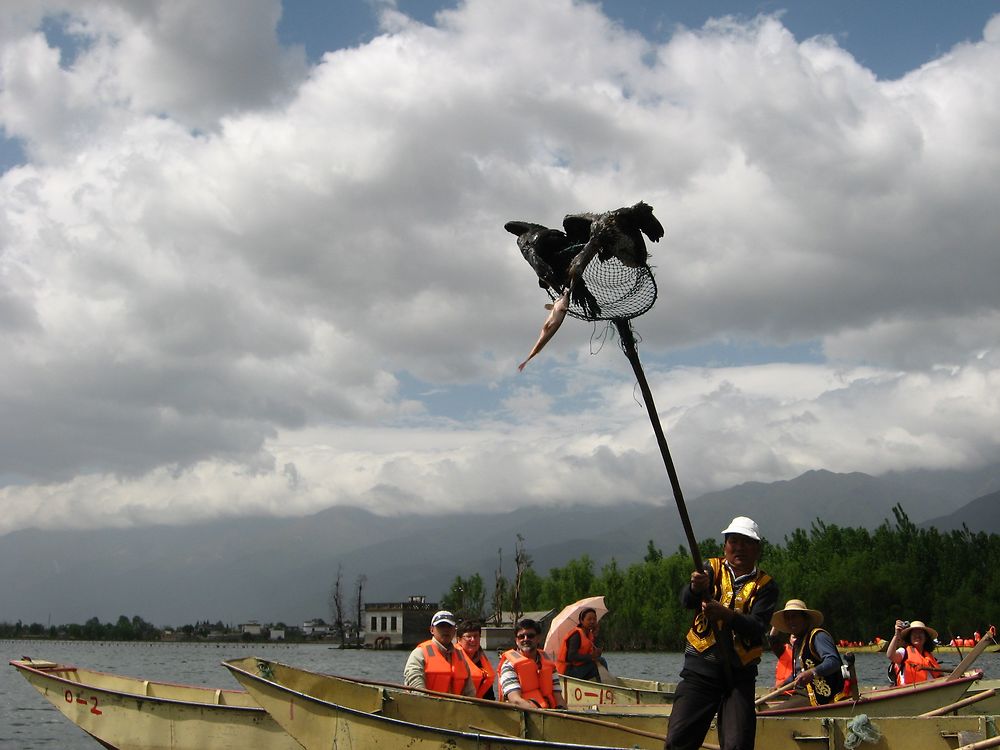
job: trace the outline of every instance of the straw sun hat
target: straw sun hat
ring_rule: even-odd
[[[906,639],[914,629],[923,629],[931,639],[938,639],[938,632],[921,621],[917,620],[910,623],[910,626],[904,629],[900,633],[900,637]]]
[[[797,599],[792,599],[787,601],[783,609],[774,613],[771,619],[771,625],[781,632],[787,633],[791,632],[786,622],[785,615],[788,613],[800,613],[809,617],[809,628],[819,627],[823,621],[823,616],[820,611],[808,608],[803,600]]]

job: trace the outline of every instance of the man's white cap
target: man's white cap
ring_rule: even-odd
[[[723,536],[730,534],[738,534],[760,542],[761,540],[758,524],[748,517],[739,516],[733,519],[727,528],[721,532]]]
[[[431,622],[431,626],[436,626],[443,623],[448,625],[455,626],[456,624],[456,620],[455,616],[452,612],[444,610],[440,610],[433,615]]]

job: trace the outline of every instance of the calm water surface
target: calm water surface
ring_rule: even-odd
[[[238,684],[220,663],[229,659],[257,655],[312,670],[383,681],[400,682],[407,653],[399,651],[341,650],[318,644],[145,644],[15,640],[0,642],[4,662],[0,674],[0,749],[9,750],[99,750],[100,746],[67,720],[26,682],[7,661],[25,656],[73,664],[82,667],[157,680],[225,688],[237,688]],[[609,653],[608,659],[612,674],[673,682],[677,679],[683,655],[675,653]],[[858,654],[856,663],[860,681],[865,685],[885,683],[886,659],[880,654]],[[976,664],[990,677],[1000,677],[1000,654],[984,654]],[[768,653],[761,668],[762,677],[773,675],[775,658]],[[941,657],[942,664],[953,667],[957,662],[957,656],[948,654]]]

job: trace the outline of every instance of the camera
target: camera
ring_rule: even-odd
[[[904,629],[909,628],[911,623],[909,622],[911,621],[902,621],[901,626]]]

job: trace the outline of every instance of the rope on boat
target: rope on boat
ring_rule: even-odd
[[[847,750],[853,750],[863,742],[874,744],[880,740],[882,733],[870,720],[867,714],[858,714],[848,724],[844,741],[844,745]]]

